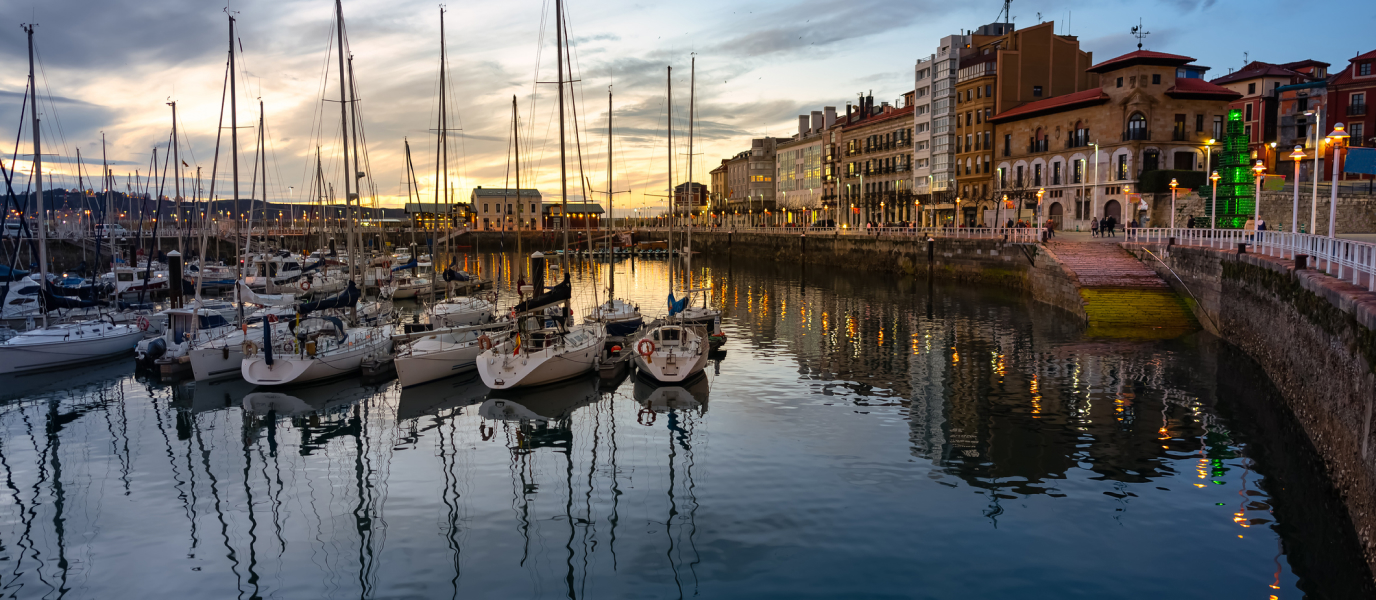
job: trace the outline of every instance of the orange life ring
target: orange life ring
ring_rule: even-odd
[[[491,339],[488,335],[484,334],[477,339],[480,350],[484,351],[489,350],[493,347],[493,343]]]
[[[303,280],[299,287],[303,292],[311,290],[311,282],[308,280]]]
[[[267,316],[267,321],[274,324],[278,322],[278,316],[275,314],[270,314],[268,315]]]
[[[136,322],[138,326],[141,331],[146,331],[150,328],[151,324],[149,320],[144,316],[139,316]]]
[[[647,357],[652,354],[653,354],[656,348],[654,342],[647,338],[645,339],[641,339],[637,344],[637,351],[640,356]]]

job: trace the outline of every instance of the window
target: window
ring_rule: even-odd
[[[506,210],[507,214],[513,214],[513,205],[509,203],[508,203],[506,207]]]
[[[1367,144],[1364,140],[1364,123],[1354,123],[1348,127],[1350,127],[1350,144],[1353,146],[1366,146]]]
[[[1186,138],[1186,114],[1174,114],[1173,141],[1184,141]]]
[[[1223,137],[1223,117],[1217,115],[1213,117],[1213,127],[1212,136],[1216,141],[1221,141]]]
[[[483,212],[485,213],[489,212],[489,204],[484,202],[483,207]]]
[[[1034,165],[1033,178],[1033,187],[1040,187],[1042,184],[1042,170],[1043,165],[1039,163]]]
[[[1195,121],[1195,133],[1202,133],[1204,130],[1204,114],[1197,114]]]
[[[1127,160],[1128,156],[1125,154],[1117,155],[1117,163],[1115,171],[1117,180],[1124,181],[1128,179],[1128,169]]]
[[[978,98],[982,98],[982,89],[977,86],[975,89],[975,96],[978,100]]]
[[[1358,72],[1359,76],[1370,76],[1372,73],[1372,63],[1367,62],[1359,65],[1358,68]]]
[[[1249,83],[1248,86],[1248,92],[1246,92],[1250,95],[1256,93],[1256,83]]]
[[[1016,186],[1020,188],[1023,187],[1023,172],[1024,166],[1019,164],[1016,168],[1016,176],[1015,180]]]
[[[1004,149],[1003,154],[1006,158],[1011,155],[1011,134],[1005,134],[1004,139]]]
[[[1072,183],[1078,184],[1083,182],[1085,159],[1081,159],[1074,162],[1073,179]]]
[[[1006,188],[1007,186],[1006,170],[1003,168],[998,169],[999,181],[999,188]]]
[[[536,212],[535,205],[534,203],[530,204],[530,213],[533,214]]]
[[[1249,103],[1245,107],[1245,114],[1244,121],[1253,121],[1253,104]]]
[[[1244,135],[1250,138],[1252,130],[1252,126],[1249,124],[1244,126]]]
[[[1155,85],[1159,85],[1161,81],[1161,78],[1160,74],[1153,74],[1152,77],[1152,84]]]
[[[984,87],[984,93],[985,97],[992,97],[992,85],[987,83]]]
[[[1116,87],[1118,88],[1122,88],[1124,82],[1123,77],[1118,77],[1116,80]]]
[[[1349,104],[1347,111],[1347,115],[1363,115],[1366,113],[1365,104],[1365,93],[1354,93],[1350,95]]]
[[[1052,176],[1052,185],[1061,185],[1062,167],[1062,162],[1057,162],[1053,163]]]
[[[1033,97],[1042,97],[1042,86],[1033,86]]]
[[[1129,118],[1128,127],[1124,141],[1135,140],[1149,140],[1149,134],[1145,118],[1141,113],[1135,113]]]

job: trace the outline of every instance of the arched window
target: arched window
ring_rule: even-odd
[[[1128,128],[1123,141],[1138,140],[1149,140],[1149,134],[1145,117],[1140,113],[1135,113],[1129,117]]]

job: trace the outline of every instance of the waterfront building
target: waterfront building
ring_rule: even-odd
[[[995,193],[1021,206],[1037,207],[1038,191],[1042,191],[1041,216],[1055,218],[1062,227],[1084,226],[1093,217],[1114,216],[1121,223],[1142,216],[1140,192],[1171,192],[1158,182],[1141,190],[1144,173],[1166,169],[1201,172],[1186,187],[1204,187],[1208,141],[1215,136],[1209,125],[1226,117],[1229,104],[1241,95],[1200,78],[1179,77],[1180,68],[1192,66],[1193,57],[1139,50],[1092,66],[1088,71],[1098,75],[1101,86],[1028,103],[995,115],[996,144]]]
[[[953,124],[955,87],[960,49],[967,43],[969,36],[962,33],[941,38],[934,53],[916,61],[914,74],[913,111],[912,177],[916,199],[921,205],[924,222],[930,224],[931,209],[953,206],[954,166],[954,141]],[[1014,26],[1007,24],[1005,32]]]
[[[810,115],[798,115],[798,133],[791,139],[780,142],[776,147],[775,197],[785,224],[809,224],[818,218],[818,214],[829,213],[825,189],[829,167],[826,160],[827,152],[836,134],[833,128],[836,120],[835,107],[825,107],[823,111],[812,111]]]
[[[1076,36],[1056,35],[1054,22],[1046,22],[1021,30],[993,35],[996,25],[988,25],[973,33],[960,51],[955,100],[955,187],[960,224],[995,224],[983,217],[989,211],[1003,221],[1002,210],[996,210],[992,168],[995,157],[996,132],[991,117],[1032,102],[1098,87],[1098,74],[1091,72],[1092,54],[1081,50]]]
[[[766,137],[751,140],[751,150],[740,153],[727,164],[728,191],[729,195],[727,210],[734,216],[741,217],[735,221],[739,224],[762,225],[776,210],[774,179],[777,144],[789,140],[785,138]]]
[[[700,183],[686,182],[676,185],[673,193],[675,198],[674,211],[676,215],[690,214],[699,216],[709,209],[709,196],[708,187]]]
[[[851,227],[863,227],[868,223],[880,224],[901,221],[915,221],[917,217],[916,198],[913,193],[912,162],[913,110],[911,103],[914,92],[906,92],[901,101],[906,105],[899,109],[886,101],[875,107],[873,95],[862,96],[857,107],[847,106],[847,116],[840,124],[837,148],[844,166],[839,174],[841,181],[838,185],[843,221]]]
[[[542,228],[542,200],[540,192],[534,189],[521,189],[485,188],[478,186],[472,190],[470,201],[474,230],[493,231],[516,230],[518,225],[521,230],[538,230]]]
[[[727,222],[737,225],[744,225],[749,221],[747,201],[748,195],[749,175],[748,171],[750,151],[746,150],[739,153],[729,159],[723,160],[723,165],[726,169],[725,181],[726,185],[724,198],[720,209],[721,213],[727,216]]]
[[[727,159],[722,159],[720,165],[713,169],[710,174],[709,211],[711,215],[716,216],[722,214],[725,209],[725,200],[727,196]],[[720,224],[719,219],[713,219],[713,224]]]
[[[601,217],[605,212],[599,204],[591,203],[575,203],[569,202],[567,206],[569,221],[568,227],[570,230],[595,229],[601,227]],[[555,203],[543,205],[542,221],[544,229],[555,230],[562,229],[563,205]]]
[[[1281,87],[1324,81],[1328,76],[1328,63],[1310,60],[1282,64],[1275,64],[1259,61],[1252,61],[1239,70],[1211,80],[1213,84],[1223,86],[1241,95],[1228,107],[1242,111],[1244,135],[1248,137],[1252,160],[1262,160],[1270,172],[1275,172],[1279,161],[1285,161],[1289,151],[1279,152],[1280,136],[1278,130],[1281,120]],[[1221,139],[1223,134],[1221,119],[1214,127],[1211,137]],[[1325,122],[1329,124],[1335,122],[1325,114]]]
[[[1369,147],[1376,146],[1376,116],[1369,109],[1369,103],[1376,98],[1376,50],[1355,56],[1348,65],[1331,80],[1329,87],[1333,110],[1331,119],[1326,119],[1325,127],[1331,128],[1333,123],[1343,122],[1349,136],[1347,146]],[[1371,179],[1371,175],[1344,175],[1348,179]],[[1331,180],[1331,169],[1325,171]]]

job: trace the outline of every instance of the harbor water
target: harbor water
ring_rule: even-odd
[[[132,359],[0,380],[0,591],[12,598],[685,598],[1009,598],[1370,598],[1372,577],[1319,458],[1265,376],[1245,355],[1201,332],[1173,340],[1087,339],[1073,317],[1005,290],[736,259],[695,259],[691,286],[710,287],[727,339],[701,379],[679,388],[657,388],[628,376],[609,381],[593,376],[537,389],[492,394],[473,373],[415,388],[347,379],[298,389],[256,390],[242,382],[162,384],[134,373]],[[665,313],[670,262],[663,258],[572,264],[575,311],[584,315],[615,272],[615,291],[652,317]],[[505,307],[515,298],[512,253],[464,257],[466,270],[494,280]]]

